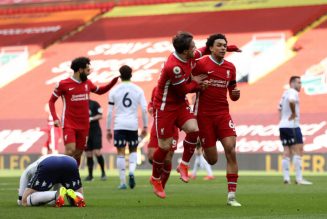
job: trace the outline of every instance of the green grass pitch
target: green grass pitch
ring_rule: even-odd
[[[327,218],[327,178],[326,174],[312,175],[306,177],[313,182],[314,186],[284,185],[279,174],[268,175],[264,173],[252,174],[245,172],[240,173],[238,185],[237,199],[243,206],[238,208],[226,206],[226,180],[223,172],[215,172],[216,179],[212,181],[206,181],[202,180],[204,172],[196,179],[187,184],[181,182],[174,172],[166,187],[167,198],[163,200],[158,198],[153,194],[151,186],[148,182],[150,171],[137,171],[136,178],[136,189],[118,190],[118,174],[110,174],[108,180],[104,182],[97,179],[91,183],[84,182],[85,197],[87,208],[76,208],[68,207],[56,208],[47,206],[24,208],[16,205],[19,176],[15,173],[1,171],[0,176],[0,218],[28,218],[32,219],[41,218],[51,219],[70,218],[125,218],[129,219],[140,218],[144,219],[149,218],[153,219],[158,218],[230,218]],[[85,177],[84,170],[81,178]],[[95,175],[99,176],[96,171]]]

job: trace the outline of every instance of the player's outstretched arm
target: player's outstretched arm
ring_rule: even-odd
[[[227,52],[242,52],[241,48],[240,50],[236,45],[228,45],[227,48]]]
[[[104,86],[98,87],[98,89],[94,91],[94,93],[101,94],[103,94],[109,91],[117,82],[119,78],[119,76],[116,77],[106,85]]]

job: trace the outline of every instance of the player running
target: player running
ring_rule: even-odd
[[[170,175],[172,168],[172,160],[174,153],[174,152],[177,148],[178,139],[179,135],[179,131],[177,127],[175,127],[172,145],[172,147],[166,156],[163,167],[162,171],[161,176],[160,176],[163,189],[164,189],[167,182],[170,176]],[[156,149],[159,147],[155,124],[155,120],[154,119],[153,124],[151,130],[149,143],[148,144],[148,159],[151,164],[153,163],[153,155]],[[152,91],[151,100],[148,105],[148,111],[152,117],[153,115],[154,117],[153,99],[155,95],[156,90],[155,86]]]
[[[229,112],[229,105],[227,99],[227,91],[232,101],[237,101],[240,97],[240,91],[237,87],[236,82],[236,70],[233,64],[224,59],[227,49],[227,38],[222,34],[213,34],[207,40],[206,47],[210,50],[211,54],[198,60],[195,68],[192,73],[194,75],[201,75],[205,74],[209,86],[204,90],[200,91],[196,100],[195,113],[197,116],[200,132],[200,139],[204,152],[204,156],[210,165],[214,165],[218,159],[218,155],[216,145],[216,141],[219,140],[223,145],[227,162],[227,173],[228,191],[227,204],[233,206],[241,206],[241,204],[236,201],[236,191],[238,175],[238,167],[235,150],[236,144],[236,135],[235,126]]]
[[[188,182],[189,178],[188,174],[189,162],[193,154],[198,140],[199,130],[197,122],[187,103],[185,102],[186,94],[197,91],[204,85],[203,80],[208,76],[204,74],[195,76],[191,75],[192,70],[195,66],[195,59],[199,58],[207,52],[207,47],[196,49],[193,37],[190,33],[180,32],[171,39],[175,50],[168,58],[163,67],[157,86],[157,91],[154,99],[155,119],[159,146],[154,153],[153,158],[153,162],[152,175],[149,182],[153,185],[153,190],[156,195],[161,198],[165,198],[166,194],[162,186],[161,177],[164,161],[172,146],[175,126],[182,130],[186,133],[186,137],[183,143],[184,149],[181,162],[176,170],[180,173],[180,177],[183,182]]]

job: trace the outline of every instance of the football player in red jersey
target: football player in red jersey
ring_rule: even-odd
[[[49,108],[54,121],[54,126],[60,126],[60,122],[55,109],[55,103],[59,97],[62,97],[63,103],[63,110],[61,124],[63,128],[63,133],[65,148],[65,154],[69,155],[75,158],[79,165],[82,153],[86,147],[89,129],[89,96],[90,92],[99,94],[103,94],[110,90],[116,83],[119,77],[115,77],[111,82],[104,86],[99,87],[93,84],[87,77],[90,73],[90,59],[86,57],[80,57],[73,60],[71,64],[71,68],[74,72],[73,76],[60,81],[53,92],[49,101]]]
[[[189,182],[188,171],[188,164],[193,154],[197,142],[199,129],[195,118],[185,100],[187,93],[194,92],[199,89],[203,81],[207,76],[203,75],[192,77],[191,74],[192,70],[195,65],[195,58],[198,58],[205,53],[206,47],[196,50],[192,35],[185,32],[179,32],[172,40],[175,51],[168,58],[164,65],[158,82],[154,100],[155,118],[156,128],[159,146],[155,151],[153,155],[153,170],[150,182],[153,186],[153,190],[156,195],[161,198],[165,198],[166,194],[162,186],[161,175],[163,169],[164,161],[173,144],[174,127],[178,127],[187,133],[186,137],[183,143],[184,149],[182,160],[178,167],[182,181]]]
[[[177,127],[174,127],[174,133],[173,137],[172,146],[165,159],[162,171],[161,176],[160,176],[163,189],[164,189],[170,175],[172,167],[172,160],[174,153],[174,152],[177,148],[178,139],[179,135],[179,131]],[[150,138],[148,145],[148,154],[147,154],[149,162],[152,164],[153,162],[153,155],[155,151],[159,146],[158,144],[158,140],[156,130],[155,121],[153,121],[153,124],[151,129]],[[155,95],[156,90],[155,86],[152,91],[151,100],[148,105],[148,111],[151,116],[154,116],[153,99]]]
[[[237,101],[240,97],[240,91],[237,87],[236,80],[236,69],[234,64],[224,59],[227,49],[227,40],[224,34],[213,34],[207,39],[206,46],[211,52],[211,54],[198,60],[192,74],[195,75],[207,75],[207,81],[208,87],[198,93],[195,110],[199,127],[199,135],[202,146],[204,150],[204,154],[206,159],[210,165],[214,165],[218,159],[218,155],[216,147],[216,141],[219,140],[223,145],[227,162],[227,173],[226,177],[228,182],[228,195],[227,204],[234,206],[241,206],[241,204],[236,201],[235,197],[238,175],[238,167],[235,150],[236,144],[236,134],[235,127],[229,112],[229,105],[227,99],[227,92],[232,101]]]
[[[154,153],[153,158],[153,170],[150,182],[153,186],[153,190],[156,195],[161,198],[165,198],[166,195],[163,189],[160,177],[162,172],[165,158],[172,146],[174,131],[175,126],[187,133],[183,143],[184,149],[182,160],[177,169],[180,174],[181,181],[189,182],[188,170],[189,166],[189,162],[194,152],[198,138],[199,130],[195,116],[190,112],[190,108],[185,100],[187,93],[195,92],[206,86],[203,82],[207,75],[205,74],[194,76],[191,75],[192,70],[195,66],[195,59],[199,58],[210,51],[205,47],[196,50],[193,36],[189,33],[183,32],[179,32],[172,40],[175,51],[169,56],[162,69],[160,77],[158,81],[156,94],[154,99],[155,119],[159,146]],[[231,51],[236,51],[240,50],[236,46],[232,46]]]

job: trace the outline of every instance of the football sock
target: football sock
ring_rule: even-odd
[[[197,132],[192,132],[187,134],[183,142],[184,149],[182,157],[182,163],[186,165],[188,165],[189,162],[194,153],[194,151],[196,147],[197,142],[199,134],[198,130]]]
[[[200,155],[201,166],[203,166],[206,170],[208,176],[213,176],[213,171],[212,173],[211,165],[208,164],[208,163],[202,155]]]
[[[156,179],[159,179],[161,175],[164,163],[165,158],[167,154],[169,151],[163,149],[159,147],[159,149],[158,147],[154,153],[153,158],[152,173],[152,177]]]
[[[201,155],[196,155],[195,157],[194,166],[192,171],[192,175],[195,177],[197,173],[197,171],[201,164],[201,160],[199,159],[201,159]]]
[[[28,196],[27,199],[27,205],[30,206],[36,206],[40,205],[47,204],[50,202],[51,202],[55,201],[57,197],[56,196],[57,191],[45,191],[43,192],[35,192]]]
[[[296,176],[296,181],[302,181],[303,177],[302,179],[302,157],[298,155],[294,155],[293,158],[292,162],[293,162],[295,172]]]
[[[97,160],[97,161],[99,164],[101,169],[102,175],[105,175],[104,164],[104,159],[102,155],[98,156],[96,156]]]
[[[172,168],[172,164],[169,162],[170,163],[166,162],[165,161],[163,168],[161,176],[161,180],[163,188],[165,188],[165,186],[169,178]]]
[[[131,154],[130,152],[129,159],[129,174],[130,174],[134,175],[135,169],[136,171],[137,161],[137,152],[132,152]]]
[[[123,185],[121,184],[126,184],[126,177],[125,170],[126,166],[125,162],[125,158],[126,157],[119,155],[117,157],[117,168],[119,172],[120,180],[120,184]]]
[[[236,192],[237,185],[238,175],[239,174],[227,174],[226,176],[228,184],[228,192]]]
[[[87,157],[87,161],[88,171],[90,177],[93,177],[93,166],[94,164],[93,157]]]
[[[282,160],[282,167],[283,177],[285,181],[290,181],[290,158],[288,157],[284,157]]]

